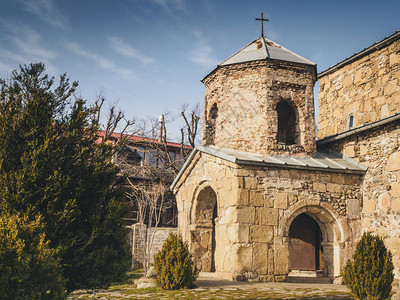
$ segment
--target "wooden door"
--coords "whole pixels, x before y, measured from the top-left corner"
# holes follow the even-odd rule
[[[289,254],[290,270],[317,270],[319,267],[319,249],[320,251],[319,240],[320,230],[318,224],[309,216],[305,214],[301,214],[292,221],[289,232]]]

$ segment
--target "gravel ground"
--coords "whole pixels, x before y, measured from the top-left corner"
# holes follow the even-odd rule
[[[352,299],[348,289],[344,286],[329,284],[293,283],[272,283],[250,282],[235,282],[217,279],[201,275],[195,283],[197,287],[193,289],[186,289],[174,291],[167,291],[157,288],[139,289],[133,284],[125,284],[113,285],[108,289],[95,292],[76,291],[69,295],[68,299],[173,299]],[[395,289],[393,294],[392,299],[400,300],[400,289]]]

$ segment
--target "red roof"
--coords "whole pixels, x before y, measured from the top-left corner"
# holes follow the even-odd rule
[[[123,133],[123,137],[128,139],[129,141],[136,142],[142,142],[154,144],[164,145],[164,142],[158,140],[134,135],[124,134]],[[181,148],[182,145],[180,143],[170,142],[167,141],[167,146],[170,147],[177,148]],[[110,138],[118,139],[121,137],[121,133],[112,133]],[[104,131],[100,131],[98,132],[99,138],[104,137],[105,133]],[[183,148],[185,149],[190,150],[193,148],[189,145],[185,145],[184,143]]]

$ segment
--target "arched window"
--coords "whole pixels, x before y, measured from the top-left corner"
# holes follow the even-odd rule
[[[216,120],[218,116],[218,108],[216,103],[214,103],[210,109],[208,118],[206,121],[206,144],[208,145],[212,145],[214,144],[215,134]]]
[[[349,120],[349,128],[350,130],[353,126],[354,128],[354,115],[350,115]]]
[[[294,110],[285,100],[277,104],[276,109],[278,117],[278,125],[277,142],[282,143],[286,145],[292,145],[296,143],[296,114]]]

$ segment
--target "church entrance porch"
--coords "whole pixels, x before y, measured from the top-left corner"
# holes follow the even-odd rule
[[[340,217],[327,205],[316,202],[313,206],[312,201],[307,201],[304,206],[299,203],[290,208],[286,213],[282,221],[280,229],[283,237],[287,246],[287,253],[290,276],[309,277],[319,277],[324,276],[328,277],[332,280],[340,275],[340,269],[343,262],[346,241],[350,232],[346,220]]]

